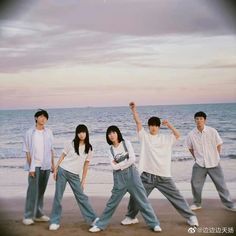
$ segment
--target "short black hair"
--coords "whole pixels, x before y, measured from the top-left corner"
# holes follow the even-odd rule
[[[35,113],[34,117],[36,118],[42,115],[47,118],[48,121],[49,116],[47,111],[42,109],[37,109],[39,110]]]
[[[150,118],[149,118],[148,122],[148,126],[156,126],[160,127],[161,123],[161,121],[159,117],[154,117],[154,116]]]
[[[106,139],[108,144],[111,145],[113,144],[111,140],[109,139],[108,135],[112,132],[116,132],[118,136],[118,142],[121,143],[119,142],[124,141],[123,137],[118,127],[114,125],[111,125],[113,126],[109,126],[107,129],[106,134]]]
[[[206,113],[202,112],[204,111],[198,111],[200,112],[196,112],[194,116],[194,119],[198,117],[203,117],[205,120],[207,117]]]

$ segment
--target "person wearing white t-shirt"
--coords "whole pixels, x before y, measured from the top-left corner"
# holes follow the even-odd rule
[[[42,130],[36,129],[33,137],[34,138],[35,152],[35,167],[41,167],[43,161],[44,155],[44,138],[43,134],[44,130]]]
[[[201,111],[194,114],[196,126],[187,136],[186,141],[187,146],[195,161],[195,164],[193,165],[191,183],[193,198],[193,205],[191,205],[191,210],[197,210],[202,208],[201,204],[202,200],[201,196],[204,183],[207,175],[209,175],[215,185],[218,192],[221,200],[226,209],[233,211],[236,211],[236,206],[233,202],[231,198],[227,187],[225,182],[223,173],[222,169],[220,165],[220,153],[223,142],[221,138],[216,129],[206,126],[206,121],[207,115]]]
[[[54,170],[54,161],[53,138],[53,134],[51,130],[45,126],[47,122],[49,117],[48,112],[40,108],[34,115],[36,125],[28,130],[27,131],[24,137],[23,150],[26,154],[26,161],[25,170],[29,172],[28,177],[28,187],[27,191],[25,207],[23,223],[25,225],[31,225],[37,222],[46,222],[50,220],[49,217],[44,214],[43,211],[44,194],[48,183],[50,172]]]
[[[90,232],[95,233],[105,229],[124,195],[128,192],[135,198],[139,207],[141,213],[147,224],[153,231],[157,232],[161,232],[160,224],[149,201],[147,197],[138,172],[135,165],[135,154],[131,142],[127,140],[124,140],[122,134],[117,126],[111,126],[107,128],[106,136],[107,142],[110,146],[109,155],[111,165],[113,169],[113,173],[114,185],[112,190],[112,194],[106,205],[106,207],[103,212],[99,219],[92,228],[89,229]]]
[[[176,186],[171,176],[171,160],[172,148],[177,139],[181,136],[179,132],[168,120],[163,120],[162,124],[170,129],[172,133],[167,135],[160,133],[160,127],[161,123],[160,118],[156,117],[151,117],[148,121],[149,132],[146,132],[143,127],[141,121],[137,112],[135,103],[131,101],[130,106],[137,127],[138,135],[139,139],[141,143],[141,151],[140,155],[139,168],[142,173],[141,175],[141,179],[147,194],[147,196],[156,188],[166,197],[175,208],[183,217],[187,219],[187,223],[191,226],[199,226],[198,221],[196,216],[191,210],[188,204],[179,191]],[[124,225],[126,225],[138,223],[136,216],[138,214],[139,210],[138,206],[134,198],[131,195],[129,203],[128,210],[125,219],[121,223]]]
[[[56,187],[53,204],[50,220],[49,230],[58,230],[60,226],[60,221],[62,209],[61,202],[63,195],[67,182],[68,182],[73,192],[81,211],[81,213],[85,220],[88,224],[92,225],[98,220],[96,215],[89,202],[88,198],[83,191],[85,187],[85,183],[89,164],[92,157],[92,146],[89,141],[89,134],[88,130],[86,126],[82,124],[77,126],[75,133],[75,138],[70,142],[65,144],[64,149],[60,158],[55,168],[54,174],[54,178],[56,181]],[[80,181],[80,176],[83,178]]]

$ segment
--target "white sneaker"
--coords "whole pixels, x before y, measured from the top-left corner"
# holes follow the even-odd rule
[[[236,205],[234,203],[233,207],[226,207],[225,205],[225,209],[231,211],[236,212]]]
[[[38,218],[33,219],[37,222],[48,222],[50,219],[48,216],[44,215]]]
[[[33,219],[23,219],[22,223],[25,225],[30,225],[34,224],[34,223]]]
[[[96,232],[100,232],[102,230],[95,225],[93,227],[89,229],[89,232],[95,233]]]
[[[121,221],[121,224],[124,225],[128,225],[135,224],[139,223],[138,219],[136,218],[133,219],[129,217],[125,217],[125,219]]]
[[[187,222],[190,226],[194,226],[198,227],[199,225],[198,220],[196,216],[191,216],[187,221]]]
[[[58,224],[50,224],[49,229],[50,230],[54,231],[59,229],[60,225]]]
[[[160,226],[158,225],[156,225],[153,229],[153,231],[157,232],[161,232],[162,230]]]
[[[99,220],[98,216],[91,224],[90,226],[95,226],[97,221]]]
[[[190,209],[194,211],[197,210],[201,209],[202,207],[200,204],[199,206],[194,204],[190,206]]]

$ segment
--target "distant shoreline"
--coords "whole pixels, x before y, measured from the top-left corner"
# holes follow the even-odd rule
[[[175,104],[159,104],[143,105],[139,105],[139,107],[147,107],[164,106],[187,106],[191,105],[195,106],[200,105],[218,105],[231,104],[235,104],[236,106],[236,101],[234,102],[225,102],[203,103],[193,103]],[[107,108],[123,108],[128,107],[128,102],[127,105],[123,105],[105,106],[94,106],[68,107],[48,107],[44,108],[49,110],[68,109],[88,109]],[[28,110],[36,110],[40,108],[38,107],[34,107],[30,108],[0,108],[0,111],[16,111],[21,110],[19,111]]]

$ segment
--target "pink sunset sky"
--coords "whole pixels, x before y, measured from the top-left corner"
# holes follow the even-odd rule
[[[129,101],[133,100],[142,105],[236,102],[236,30],[234,11],[230,5],[223,4],[224,0],[80,0],[48,0],[30,1],[14,1],[1,7],[0,14],[0,109],[33,108],[81,107],[88,106],[118,106],[127,105]]]

